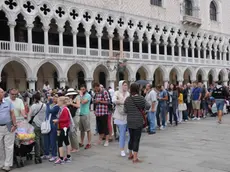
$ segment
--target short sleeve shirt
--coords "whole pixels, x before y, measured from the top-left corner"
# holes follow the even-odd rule
[[[148,103],[152,106],[152,103],[155,102],[156,103],[155,106],[155,112],[157,109],[157,102],[158,104],[157,97],[157,93],[153,90],[150,91],[150,92],[146,94],[145,98]]]
[[[193,89],[192,94],[192,99],[193,101],[197,101],[198,100],[201,93],[202,89],[198,87],[197,87]]]
[[[0,124],[6,124],[10,122],[11,120],[11,116],[10,111],[13,110],[14,110],[13,104],[11,103],[12,102],[6,99],[3,99],[2,103],[0,105]]]
[[[80,104],[80,115],[89,115],[90,113],[90,109],[91,95],[88,93],[84,93],[86,94],[82,97],[79,98],[83,100],[87,100],[89,101],[85,104]]]
[[[15,101],[13,101],[9,98],[7,98],[7,100],[11,101],[13,105],[14,109],[15,117],[16,117],[16,121],[23,119],[24,119],[22,115],[21,117],[21,111],[24,110],[25,110],[24,104],[22,100],[18,98],[15,99]]]

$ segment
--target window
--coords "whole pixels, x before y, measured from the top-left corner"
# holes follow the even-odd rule
[[[185,14],[191,16],[193,15],[193,5],[191,0],[185,0]]]
[[[162,4],[162,0],[150,0],[151,5],[153,5],[160,6],[161,8]]]
[[[212,1],[210,4],[210,20],[217,21],[217,11],[215,3]]]

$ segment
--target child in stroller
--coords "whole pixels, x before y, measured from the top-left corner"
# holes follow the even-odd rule
[[[14,147],[14,159],[17,167],[23,167],[26,159],[32,159],[32,157],[30,155],[30,151],[31,153],[35,144],[34,140],[35,136],[34,131],[34,127],[31,125],[25,120],[18,123],[18,127],[16,131],[16,137]]]
[[[217,109],[215,101],[215,98],[214,97],[210,97],[208,101],[208,113],[209,113],[211,117],[216,117],[217,115]]]

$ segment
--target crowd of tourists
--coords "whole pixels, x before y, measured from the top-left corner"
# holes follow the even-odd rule
[[[31,156],[30,151],[26,152],[26,148],[20,149],[23,144],[16,144],[15,131],[17,134],[19,124],[26,121],[33,127],[35,136],[34,141],[34,162],[38,164],[45,160],[58,164],[70,163],[72,159],[71,154],[79,151],[81,147],[88,149],[92,148],[91,134],[91,124],[90,115],[93,110],[96,117],[96,132],[98,136],[97,142],[93,145],[100,145],[109,146],[109,142],[117,138],[119,139],[120,156],[125,157],[128,152],[128,159],[136,163],[141,162],[138,156],[140,140],[143,129],[147,130],[149,135],[155,134],[157,129],[162,130],[169,126],[176,126],[181,123],[190,120],[199,120],[208,116],[218,116],[218,123],[221,124],[223,112],[226,113],[229,106],[228,97],[229,93],[228,88],[224,86],[219,82],[207,88],[202,83],[194,83],[181,86],[176,86],[170,83],[167,89],[160,85],[154,87],[150,84],[143,86],[133,82],[128,89],[128,82],[123,80],[119,82],[118,88],[115,92],[112,88],[106,89],[98,83],[94,83],[93,90],[88,91],[85,85],[80,86],[79,91],[72,88],[66,89],[51,89],[48,83],[44,84],[43,91],[27,91],[20,94],[17,89],[10,89],[7,93],[0,87],[0,152],[4,152],[0,157],[0,167],[5,171],[10,171],[14,161],[18,167],[23,167],[25,164],[26,157]],[[125,152],[126,142],[128,142],[128,151]],[[85,143],[85,133],[88,137]],[[81,133],[78,137],[78,129]]]

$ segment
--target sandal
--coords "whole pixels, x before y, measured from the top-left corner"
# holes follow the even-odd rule
[[[132,155],[128,157],[129,160],[133,160],[133,155]]]
[[[84,144],[80,143],[79,142],[79,147],[84,147]]]

